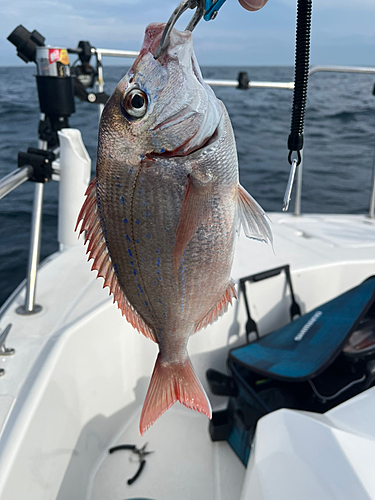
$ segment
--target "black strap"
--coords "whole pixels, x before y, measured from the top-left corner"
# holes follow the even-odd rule
[[[307,91],[309,72],[310,46],[311,21],[312,9],[312,0],[298,0],[297,9],[296,43],[295,54],[295,67],[294,88],[291,129],[288,139],[288,147],[289,151],[288,160],[292,165],[292,153],[295,151],[298,155],[297,165],[301,164],[301,156],[300,152],[303,148],[303,136]]]

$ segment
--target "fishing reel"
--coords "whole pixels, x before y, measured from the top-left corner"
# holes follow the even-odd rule
[[[75,76],[74,85],[74,94],[81,100],[98,104],[105,104],[110,96],[103,92],[87,92],[86,89],[93,87],[98,76],[98,68],[94,69],[90,64],[90,60],[95,50],[88,41],[79,41],[77,49],[68,49],[68,53],[74,53],[78,55],[78,57],[75,62],[71,65],[71,74]],[[97,60],[97,65],[100,63]]]

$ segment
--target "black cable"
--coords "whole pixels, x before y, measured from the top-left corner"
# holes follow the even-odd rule
[[[303,134],[307,92],[309,69],[310,47],[311,20],[312,12],[312,0],[298,0],[297,9],[296,45],[295,62],[295,69],[294,88],[293,103],[291,125],[291,131],[288,140],[288,147],[289,151],[288,160],[291,165],[292,163],[291,155],[295,150],[298,154],[298,166],[301,161],[300,151],[303,149]]]

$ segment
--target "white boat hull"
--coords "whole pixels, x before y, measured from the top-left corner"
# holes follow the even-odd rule
[[[146,497],[165,500],[178,498],[231,499],[332,499],[375,498],[375,488],[368,464],[373,448],[374,428],[370,424],[375,405],[374,388],[357,397],[363,409],[350,425],[346,423],[346,415],[353,414],[357,404],[349,402],[323,415],[309,415],[289,410],[276,411],[260,420],[247,471],[227,443],[211,443],[209,436],[207,419],[178,405],[170,409],[141,439],[138,429],[139,417],[158,347],[134,330],[125,320],[102,288],[103,279],[96,280],[86,261],[83,247],[74,247],[50,257],[41,268],[38,277],[37,299],[44,311],[33,316],[19,316],[14,310],[25,301],[23,288],[3,308],[0,330],[13,323],[7,343],[17,351],[14,356],[0,360],[7,373],[1,378],[0,443],[0,498],[5,500],[32,499],[85,499]],[[234,279],[289,263],[296,297],[304,313],[358,284],[375,272],[375,223],[363,216],[309,216],[296,218],[280,214],[271,214],[275,243],[275,254],[265,245],[239,237],[233,272]],[[189,343],[189,353],[203,385],[208,367],[224,371],[228,350],[235,345],[244,343],[246,316],[243,300],[239,300],[219,321],[192,337]],[[265,334],[288,321],[289,300],[284,276],[280,276],[248,287],[251,308],[261,332]],[[130,487],[125,481],[134,474],[137,464],[130,463],[127,451],[108,455],[108,447],[121,443],[142,445],[147,440],[151,451],[142,477]],[[214,409],[226,404],[226,399],[210,395]],[[364,419],[371,430],[363,431]],[[351,475],[339,471],[352,470]]]

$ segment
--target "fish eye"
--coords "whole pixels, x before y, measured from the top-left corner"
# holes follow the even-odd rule
[[[138,88],[134,88],[125,94],[123,101],[123,106],[126,113],[132,117],[137,118],[141,118],[146,114],[148,102],[146,93]]]

